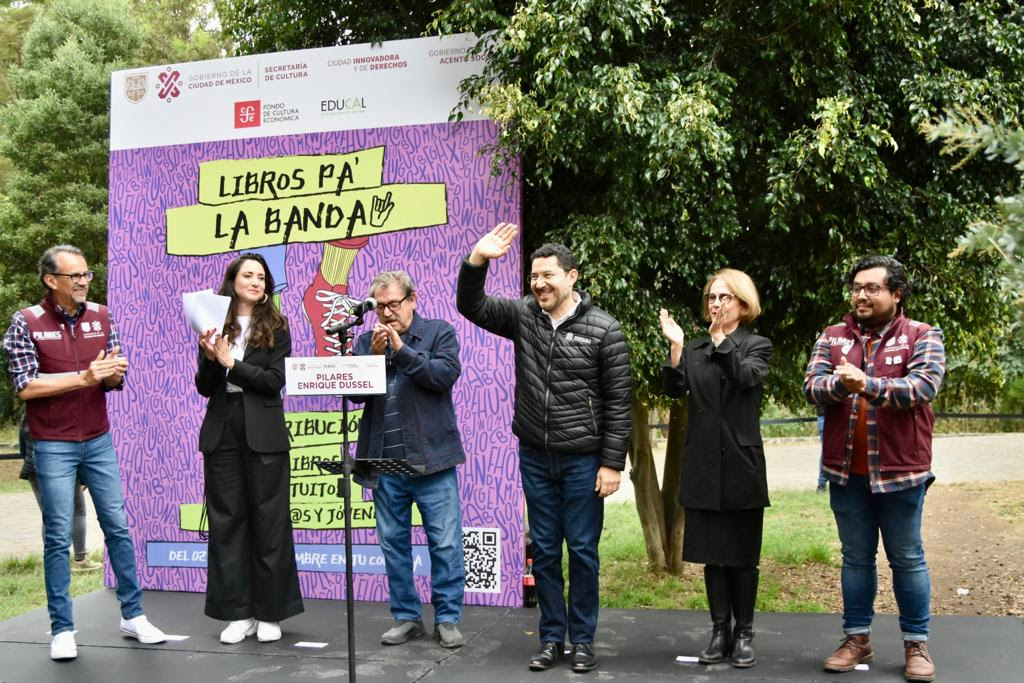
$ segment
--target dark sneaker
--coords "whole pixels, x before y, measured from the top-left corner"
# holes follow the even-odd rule
[[[556,642],[543,642],[530,659],[529,668],[535,671],[540,671],[550,669],[556,666],[564,651],[564,644]]]
[[[590,671],[597,667],[598,660],[592,649],[592,644],[586,643],[577,643],[572,645],[570,657],[573,672],[581,673]]]
[[[440,644],[443,647],[452,649],[462,647],[465,643],[464,637],[454,623],[446,622],[435,624],[434,637]]]
[[[382,634],[380,642],[385,645],[396,645],[404,643],[411,639],[422,637],[425,633],[425,629],[421,621],[400,620],[396,620],[391,628]]]

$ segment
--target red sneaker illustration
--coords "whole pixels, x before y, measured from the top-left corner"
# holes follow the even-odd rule
[[[325,331],[349,319],[348,313],[359,301],[348,297],[348,288],[346,284],[331,285],[324,279],[322,274],[318,271],[314,280],[306,290],[303,297],[303,308],[310,323],[315,342],[315,356],[343,355],[339,335],[328,335]]]

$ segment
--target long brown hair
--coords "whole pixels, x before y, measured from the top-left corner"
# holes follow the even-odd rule
[[[265,273],[265,287],[263,300],[254,305],[246,344],[255,348],[274,348],[274,334],[278,330],[287,328],[287,321],[277,309],[273,298],[274,280],[271,272],[264,258],[259,253],[243,253],[228,264],[219,293],[223,296],[229,296],[231,300],[223,333],[232,344],[241,332],[241,328],[237,320],[237,296],[235,292],[234,283],[244,261],[254,261],[260,264]]]

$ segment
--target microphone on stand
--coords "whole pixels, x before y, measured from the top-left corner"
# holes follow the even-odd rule
[[[326,330],[327,335],[335,335],[346,331],[355,326],[363,324],[363,316],[368,312],[376,308],[377,304],[376,300],[372,298],[368,298],[356,304],[349,312],[349,316],[354,316],[354,319],[343,322]]]

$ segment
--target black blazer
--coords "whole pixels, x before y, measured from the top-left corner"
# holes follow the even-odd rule
[[[291,352],[290,334],[286,328],[275,332],[273,349],[247,347],[242,361],[236,361],[230,372],[215,361],[209,361],[201,351],[195,381],[198,392],[209,399],[205,416],[199,433],[199,450],[208,455],[216,449],[220,441],[227,413],[227,396],[226,385],[228,381],[242,388],[245,416],[245,434],[247,444],[252,451],[263,453],[287,453],[290,447],[289,436],[285,421],[281,391],[285,384],[285,359]]]
[[[688,421],[682,459],[679,502],[688,509],[725,510],[761,508],[769,505],[764,454],[759,423],[762,383],[772,355],[772,343],[766,338],[752,334],[741,325],[716,348],[709,337],[701,337],[686,344],[682,362],[675,369],[666,364],[663,368],[663,388],[670,397],[680,397],[689,392]]]

